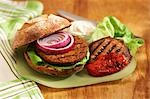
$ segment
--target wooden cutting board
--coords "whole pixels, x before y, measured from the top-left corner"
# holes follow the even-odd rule
[[[125,24],[127,25],[134,34],[141,37],[145,40],[145,44],[139,49],[137,55],[136,54],[137,62],[137,67],[134,73],[133,73],[129,76],[121,80],[112,82],[102,83],[94,85],[76,88],[65,89],[61,89],[49,88],[42,85],[39,85],[43,95],[44,95],[45,99],[150,99],[150,0],[40,0],[43,2],[44,6],[44,13],[55,13],[58,9],[62,9],[66,11],[71,12],[78,15],[94,20],[98,21],[103,19],[103,17],[110,15],[116,16],[119,19]]]

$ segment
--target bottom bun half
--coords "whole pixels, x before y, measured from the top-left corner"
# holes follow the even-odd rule
[[[61,68],[61,69],[56,67],[49,64],[41,65],[40,66],[35,64],[33,64],[33,63],[30,59],[27,53],[25,51],[24,56],[27,62],[30,67],[38,72],[49,75],[59,77],[65,77],[70,76],[75,73],[80,71],[84,68],[84,64],[82,65],[77,65],[77,66],[66,69]]]

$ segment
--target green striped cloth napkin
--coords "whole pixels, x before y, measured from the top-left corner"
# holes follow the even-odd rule
[[[38,1],[15,1],[1,0],[0,3],[0,69],[0,99],[43,99],[43,97],[38,87],[35,82],[28,80],[20,76],[18,72],[15,70],[16,58],[12,49],[10,45],[17,30],[21,28],[24,22],[41,14],[43,9],[43,5]]]

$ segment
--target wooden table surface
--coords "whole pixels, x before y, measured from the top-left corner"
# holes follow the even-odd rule
[[[43,95],[44,95],[45,99],[150,99],[150,0],[40,0],[43,2],[44,6],[44,13],[50,14],[51,13],[56,13],[57,9],[62,9],[66,11],[71,12],[78,15],[94,20],[98,21],[103,19],[103,17],[110,15],[116,16],[119,19],[130,28],[131,31],[135,34],[144,38],[145,42],[144,46],[141,47],[138,51],[137,56],[136,54],[137,62],[137,67],[134,73],[133,73],[129,76],[121,80],[112,82],[102,83],[94,85],[76,88],[65,89],[61,89],[49,88],[42,85],[39,85]]]

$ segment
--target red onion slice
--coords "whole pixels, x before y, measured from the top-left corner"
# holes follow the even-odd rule
[[[47,54],[60,54],[70,51],[73,47],[74,43],[74,39],[73,36],[67,33],[61,33],[63,32],[59,33],[58,34],[58,35],[53,36],[52,39],[53,42],[52,43],[50,47],[49,45],[48,47],[49,42],[48,44],[43,42],[37,41],[37,44],[36,45],[39,49]],[[56,37],[60,35],[60,34],[63,35],[61,34],[65,35],[64,39],[62,41],[61,38],[58,38]],[[56,41],[61,41],[59,43]],[[50,39],[51,37],[47,37]],[[54,46],[52,48],[52,44]],[[55,37],[58,39],[53,38]],[[51,34],[50,36],[52,36]],[[47,39],[46,41],[48,41]]]
[[[46,46],[52,48],[59,48],[64,47],[70,42],[70,38],[68,34],[63,32],[59,32],[61,33],[53,34],[51,35],[42,39],[37,40],[37,43],[41,46]]]

